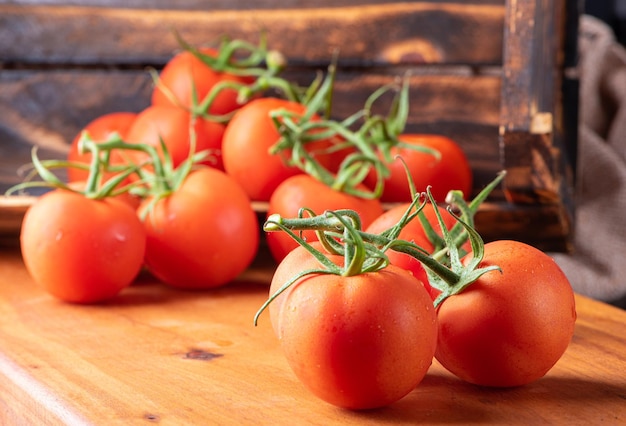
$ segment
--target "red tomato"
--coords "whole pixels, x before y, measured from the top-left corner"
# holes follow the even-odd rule
[[[351,409],[367,409],[388,405],[404,397],[420,383],[432,362],[436,341],[437,328],[434,307],[428,295],[409,273],[393,265],[380,271],[347,277],[324,274],[309,275],[297,281],[269,305],[270,318],[284,354],[295,374],[312,393],[330,404]],[[301,271],[320,267],[318,261],[302,247],[297,247],[278,265],[271,283],[270,295]],[[337,264],[343,264],[343,256],[329,256]]]
[[[391,263],[404,269],[411,271],[416,278],[422,282],[429,293],[434,300],[440,292],[430,286],[427,274],[422,264],[415,258],[407,254],[390,250],[386,253]],[[399,239],[411,242],[425,249],[428,253],[433,254],[434,247],[432,243],[428,238],[418,217],[416,217],[403,228],[399,235]],[[409,207],[410,203],[407,203],[394,206],[374,220],[365,230],[369,233],[378,234],[391,227],[397,223]],[[422,211],[429,222],[437,232],[438,235],[442,235],[432,203],[428,203],[424,207]],[[445,207],[437,206],[446,227],[450,229],[454,226],[456,222],[455,218],[446,211]],[[468,252],[472,249],[469,241],[462,247]]]
[[[323,183],[306,174],[300,174],[287,179],[277,187],[269,201],[268,216],[276,213],[285,218],[296,218],[300,209],[304,207],[311,209],[318,215],[328,210],[350,209],[356,211],[360,216],[363,228],[367,227],[375,219],[383,213],[382,205],[378,199],[365,199],[332,189]],[[270,232],[266,235],[268,246],[274,259],[279,262],[292,250],[299,244],[284,232]],[[301,233],[308,242],[318,240],[315,231],[308,230]]]
[[[568,346],[573,335],[576,316],[574,294],[567,278],[552,258],[535,248],[520,242],[503,240],[486,243],[484,258],[480,266],[498,265],[503,271],[489,271],[459,294],[447,298],[438,306],[439,333],[436,357],[443,366],[463,380],[479,385],[499,387],[510,387],[524,385],[543,377],[560,358]],[[463,259],[465,264],[469,260],[469,256]]]
[[[424,146],[437,150],[442,155],[440,159],[429,153],[424,153],[410,148],[396,147],[391,149],[392,162],[388,164],[390,175],[384,182],[384,190],[380,200],[387,202],[408,202],[412,199],[404,165],[396,157],[400,156],[406,164],[410,172],[417,191],[424,192],[428,185],[432,185],[432,193],[436,202],[444,202],[447,194],[450,190],[461,190],[466,198],[471,195],[473,178],[472,172],[468,160],[460,146],[454,141],[446,137],[437,135],[406,134],[399,137],[401,141],[411,145]],[[376,183],[376,175],[372,171],[365,181],[369,187],[373,188]]]
[[[43,195],[26,211],[21,230],[21,250],[26,267],[36,283],[52,295],[64,301],[78,303],[93,303],[110,299],[132,283],[142,266],[146,241],[146,233],[134,210],[124,203],[115,199],[94,200],[77,193],[64,190],[54,190]]]
[[[251,206],[249,198],[235,181],[223,172],[212,168],[201,168],[189,174],[181,187],[168,196],[158,201],[144,221],[148,236],[145,262],[151,273],[160,280],[174,287],[193,289],[211,288],[223,285],[234,279],[249,266],[257,252],[259,240],[259,226],[257,217]],[[139,209],[143,213],[152,201],[147,198]]]
[[[279,141],[280,135],[270,115],[273,110],[283,109],[298,114],[304,114],[306,109],[302,104],[276,98],[258,98],[247,104],[237,111],[227,126],[222,144],[224,167],[227,173],[240,183],[252,200],[259,201],[268,201],[276,187],[287,178],[302,173],[300,169],[286,165],[284,159],[284,154],[278,155],[273,155],[269,152],[270,148]],[[321,150],[328,147],[329,142],[321,141],[310,145]],[[328,155],[323,154],[317,157],[321,164],[327,165]]]
[[[183,109],[169,106],[151,106],[142,111],[137,117],[127,134],[127,143],[141,143],[155,146],[160,153],[160,140],[162,139],[167,148],[175,167],[180,164],[189,157],[191,140],[190,129],[191,115]],[[221,149],[224,128],[222,124],[200,118],[197,118],[194,128],[196,136],[196,152],[208,150],[210,154],[201,164],[213,167],[222,170]],[[138,162],[145,159],[145,155],[134,153],[133,158]]]
[[[90,165],[92,157],[90,152],[82,154],[78,152],[78,143],[82,135],[83,131],[88,131],[90,138],[97,142],[102,142],[107,140],[112,134],[116,132],[124,139],[128,130],[136,118],[137,114],[132,112],[116,112],[101,116],[88,123],[72,141],[68,155],[68,161]],[[79,182],[88,180],[89,171],[71,167],[67,171],[67,177],[69,182]],[[125,162],[116,150],[111,153],[111,164],[124,164]],[[114,173],[104,175],[104,179],[111,177]]]
[[[253,80],[247,77],[236,76],[229,73],[216,71],[190,52],[184,51],[171,58],[159,75],[160,83],[172,92],[183,108],[188,109],[193,107],[192,94],[195,88],[198,103],[201,103],[214,86],[223,81],[245,84],[250,84]],[[219,115],[230,113],[241,106],[237,101],[237,91],[232,89],[225,89],[219,93],[209,109],[209,113]],[[151,101],[153,105],[175,106],[158,86],[154,88]],[[204,54],[211,56],[216,56],[216,50],[208,48],[199,50]]]

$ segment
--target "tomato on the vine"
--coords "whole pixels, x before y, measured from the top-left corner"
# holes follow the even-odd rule
[[[201,103],[213,88],[221,82],[230,82],[243,85],[250,84],[253,79],[215,70],[190,51],[183,51],[172,57],[161,71],[159,75],[160,84],[163,88],[156,86],[153,91],[151,101],[152,105],[171,106],[176,106],[188,109],[193,109],[193,94],[195,89],[196,102]],[[216,115],[228,114],[241,106],[237,101],[238,91],[232,88],[226,88],[218,93],[207,112]],[[200,53],[210,56],[215,57],[218,52],[213,48],[201,48]],[[172,102],[164,92],[164,90],[170,91],[174,96],[177,103]]]
[[[269,304],[270,319],[288,363],[298,378],[314,395],[331,404],[350,409],[367,409],[388,405],[404,397],[420,383],[432,362],[436,341],[437,325],[435,311],[430,297],[409,272],[391,265],[381,270],[348,276],[314,273],[299,279]],[[304,271],[320,267],[319,262],[301,245],[289,253],[278,266],[271,283],[270,294],[274,293],[288,281]],[[329,259],[339,266],[344,262],[344,256],[328,255]]]
[[[379,199],[366,199],[337,190],[330,187],[307,174],[300,174],[287,179],[276,188],[269,201],[268,216],[276,213],[284,217],[297,217],[300,209],[305,207],[311,210],[317,215],[329,210],[350,209],[356,211],[360,216],[363,228],[365,228],[384,212]],[[268,246],[274,259],[279,262],[292,250],[299,244],[286,233],[278,232],[271,232],[266,235]],[[315,231],[308,230],[301,233],[308,242],[317,240]]]
[[[133,209],[119,199],[90,199],[81,194],[63,189],[57,189],[43,195],[29,208],[24,217],[20,238],[22,255],[27,269],[36,283],[52,295],[64,301],[76,303],[95,303],[110,299],[132,283],[142,267],[146,242],[146,231]]]
[[[130,143],[151,145],[157,148],[157,151],[162,152],[160,144],[164,143],[175,167],[179,165],[189,157],[193,139],[191,129],[195,132],[195,152],[208,151],[209,155],[200,163],[209,166],[222,170],[221,148],[225,125],[199,117],[192,123],[192,115],[183,109],[171,106],[150,106],[139,113],[126,135],[126,141]],[[134,161],[139,162],[145,158],[145,153],[133,154]]]
[[[401,143],[416,147],[422,146],[439,152],[439,158],[432,153],[420,151],[411,147],[395,146],[390,149],[392,161],[386,163],[391,174],[384,180],[384,188],[381,200],[385,202],[409,202],[412,198],[406,175],[405,164],[408,169],[417,191],[422,193],[430,184],[434,199],[444,201],[449,190],[461,190],[466,198],[471,196],[473,176],[469,161],[463,150],[454,140],[440,135],[422,134],[403,134],[398,137]],[[376,185],[376,175],[373,171],[366,179],[366,184],[372,188]]]
[[[299,103],[279,98],[267,97],[255,99],[236,111],[226,128],[224,134],[222,146],[224,169],[230,175],[241,185],[253,201],[268,201],[278,185],[289,177],[303,173],[299,168],[286,164],[285,153],[272,154],[269,149],[280,140],[280,135],[269,113],[276,110],[283,110],[296,114],[302,114],[306,113],[306,107]],[[313,155],[322,165],[327,166],[330,157],[323,151],[329,146],[330,142],[321,140],[308,144]]]
[[[147,236],[145,263],[150,273],[165,283],[178,288],[195,289],[211,288],[229,283],[249,266],[256,254],[259,242],[258,219],[245,192],[234,180],[223,172],[213,168],[203,167],[189,173],[180,186],[154,203],[151,197],[147,198],[139,209],[140,214],[147,214],[144,220]]]
[[[573,335],[576,318],[575,300],[572,288],[567,278],[553,259],[545,253],[529,245],[517,241],[499,240],[485,244],[484,256],[479,266],[498,265],[501,270],[488,271],[461,292],[444,299],[438,307],[439,331],[436,358],[447,369],[465,381],[483,386],[508,387],[524,385],[543,377],[561,357],[567,348]],[[473,257],[469,255],[462,260],[466,265]]]
[[[88,166],[91,162],[91,152],[80,153],[78,144],[84,132],[87,132],[90,138],[95,142],[102,142],[107,140],[112,134],[117,133],[123,138],[126,136],[128,130],[132,125],[138,113],[130,112],[115,112],[100,116],[88,123],[74,138],[71,143],[67,157],[68,161],[75,163],[81,163]],[[67,177],[69,182],[79,182],[86,181],[90,171],[76,167],[68,167],[67,172]],[[111,165],[121,165],[125,164],[125,160],[120,156],[118,152],[114,151],[111,154]],[[106,173],[103,178],[111,177],[115,173]]]

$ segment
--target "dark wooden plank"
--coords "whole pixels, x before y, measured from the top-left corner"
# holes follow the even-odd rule
[[[30,152],[33,145],[41,147],[40,158],[63,158],[72,139],[86,123],[102,114],[115,111],[139,111],[148,105],[152,83],[146,71],[107,72],[90,70],[76,71],[67,70],[54,72],[34,71],[4,71],[0,76],[0,136],[4,142],[0,145],[0,188],[2,192],[21,179],[20,168],[30,162]],[[499,163],[497,133],[499,79],[492,76],[475,77],[458,75],[436,78],[431,75],[414,75],[411,79],[411,113],[406,131],[443,134],[457,140],[467,152],[475,172],[478,189],[490,181],[501,168]],[[362,74],[351,72],[339,72],[335,89],[335,116],[340,119],[359,111],[369,93],[401,76],[390,72]],[[312,72],[294,72],[285,76],[304,85],[314,76]],[[383,102],[378,107],[385,112],[388,105]]]
[[[41,147],[41,158],[63,158],[72,139],[86,123],[103,114],[116,111],[139,111],[149,104],[152,83],[149,74],[142,70],[134,71],[64,70],[50,71],[14,70],[0,73],[0,136],[4,142],[0,146],[0,191],[20,181],[19,168],[30,161],[30,152],[33,145]],[[494,76],[474,76],[470,73],[460,71],[456,74],[441,75],[415,74],[410,79],[411,110],[406,132],[437,133],[456,139],[467,153],[475,171],[478,190],[491,180],[500,169],[497,134],[500,79]],[[380,72],[360,73],[353,70],[340,70],[336,80],[333,112],[336,118],[345,118],[362,108],[367,97],[380,87],[400,77],[402,72]],[[289,71],[284,77],[302,84],[308,84],[315,75],[312,71]],[[382,114],[389,109],[388,99],[383,97],[377,107]]]
[[[171,29],[177,29],[187,41],[195,45],[213,42],[223,35],[256,42],[261,31],[266,31],[269,46],[281,51],[296,65],[328,63],[333,49],[340,48],[340,61],[347,64],[459,64],[500,64],[502,60],[503,5],[424,2],[395,2],[389,3],[307,9],[223,10],[208,10],[196,11],[145,9],[121,9],[69,6],[40,6],[0,5],[0,56],[5,64],[141,66],[147,64],[157,65],[165,62],[177,48]]]
[[[50,0],[0,0],[0,4],[8,4],[31,5],[35,4],[65,6],[84,6],[110,8],[179,10],[229,10],[270,9],[290,9],[295,8],[300,9],[330,7],[361,6],[375,4],[382,4],[397,3],[397,0],[284,0],[280,1],[272,0],[174,0]],[[504,5],[504,0],[436,0],[428,1],[423,1],[423,3],[450,3],[484,5]]]

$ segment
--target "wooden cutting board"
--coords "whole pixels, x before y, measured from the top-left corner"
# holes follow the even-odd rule
[[[460,382],[435,362],[422,383],[405,398],[390,407],[357,413],[333,407],[311,395],[295,378],[280,352],[266,313],[255,328],[253,316],[267,296],[268,283],[275,265],[263,256],[236,282],[215,291],[193,292],[173,290],[145,276],[110,303],[98,306],[68,305],[49,297],[32,282],[16,249],[1,249],[0,254],[0,424],[5,425],[248,425],[339,424],[344,425],[395,424],[623,424],[626,420],[626,311],[577,296],[579,318],[571,347],[546,377],[534,383],[517,389],[485,389]]]

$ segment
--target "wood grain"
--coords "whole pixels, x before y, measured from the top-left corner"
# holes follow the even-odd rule
[[[324,3],[303,8],[275,2],[273,8],[256,9],[242,8],[214,9],[208,4],[205,10],[168,10],[148,8],[139,9],[100,7],[35,4],[28,7],[0,3],[0,57],[8,63],[41,64],[123,65],[128,66],[164,63],[179,48],[171,30],[176,29],[190,44],[199,45],[215,42],[224,35],[255,42],[262,31],[266,34],[269,45],[281,51],[295,64],[329,63],[332,50],[340,48],[340,61],[362,63],[366,61],[380,64],[399,63],[433,63],[500,64],[502,58],[503,6],[491,4],[431,2],[415,2],[380,2],[365,4],[349,1],[339,5]],[[481,45],[480,49],[466,48]]]
[[[0,252],[0,424],[136,425],[150,423],[170,425],[218,424],[222,425],[289,424],[333,425],[427,424],[442,423],[475,424],[622,424],[626,419],[626,368],[625,311],[582,297],[576,297],[578,316],[574,339],[562,359],[543,379],[523,387],[511,389],[487,389],[461,383],[435,361],[423,382],[405,398],[385,409],[361,412],[343,411],[320,401],[305,390],[292,373],[281,354],[266,314],[254,328],[252,317],[267,296],[268,281],[274,266],[263,257],[235,283],[215,291],[185,292],[171,289],[145,277],[107,305],[79,306],[61,303],[44,294],[30,279],[16,250],[5,250]]]
[[[147,71],[62,71],[53,72],[33,71],[9,71],[0,75],[0,136],[5,135],[0,151],[0,193],[24,178],[19,168],[30,163],[32,146],[38,146],[41,159],[64,159],[72,140],[89,121],[103,114],[116,111],[140,111],[149,104],[152,82]],[[461,68],[444,75],[416,74],[411,77],[411,111],[406,131],[443,134],[456,140],[466,152],[476,174],[476,187],[480,188],[493,179],[500,168],[497,134],[500,80],[493,76],[474,76]],[[347,70],[338,72],[333,113],[338,118],[344,118],[358,111],[372,92],[384,85],[389,84],[402,76],[402,71],[361,73]],[[308,85],[315,76],[315,71],[292,71],[285,74],[286,78]],[[389,99],[383,98],[377,105],[377,110],[384,114],[389,108]]]

